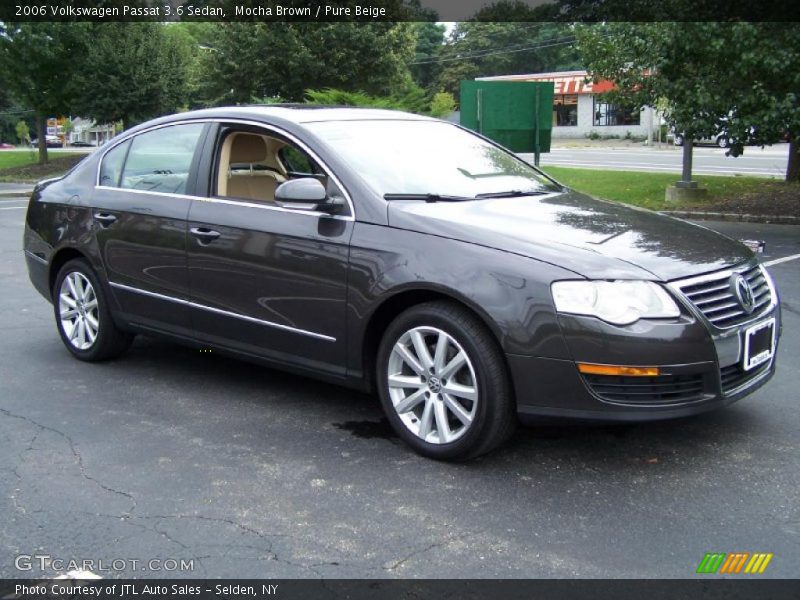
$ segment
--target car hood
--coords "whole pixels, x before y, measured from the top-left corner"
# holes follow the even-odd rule
[[[526,256],[562,267],[589,278],[641,278],[667,281],[729,267],[751,258],[754,254],[742,244],[704,227],[646,210],[597,199],[571,190],[547,195],[457,202],[393,201],[389,203],[388,216],[390,226],[482,245]]]

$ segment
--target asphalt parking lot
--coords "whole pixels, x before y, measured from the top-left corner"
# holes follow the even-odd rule
[[[798,407],[800,336],[800,259],[769,267],[783,297],[784,333],[776,377],[765,388],[727,409],[695,418],[658,423],[591,427],[548,424],[519,430],[509,446],[469,464],[442,464],[415,456],[392,436],[373,397],[140,336],[122,360],[92,365],[73,360],[58,340],[50,307],[28,283],[21,246],[24,201],[2,200],[0,210],[0,577],[52,575],[57,569],[18,571],[15,557],[37,554],[65,560],[126,560],[123,569],[96,570],[101,576],[326,578],[395,577],[471,578],[608,577],[691,577],[706,552],[774,552],[766,577],[797,577],[800,558],[800,411]],[[765,261],[800,253],[800,226],[706,223],[738,238],[766,239]],[[194,571],[145,571],[150,559],[193,561]]]

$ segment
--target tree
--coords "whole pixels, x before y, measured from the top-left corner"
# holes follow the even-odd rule
[[[456,25],[440,54],[439,63],[441,70],[435,87],[449,92],[458,98],[461,80],[484,76],[531,73],[574,69],[580,67],[579,57],[574,45],[572,26],[568,24],[547,22],[500,22],[466,21]]]
[[[40,165],[48,161],[46,142],[46,119],[50,116],[56,116],[75,99],[77,88],[72,76],[76,62],[86,55],[88,43],[87,23],[59,23],[38,22],[7,24],[4,35],[0,35],[0,71],[3,75],[3,86],[17,102],[35,111]]]
[[[775,23],[660,22],[656,23],[616,23],[578,27],[579,48],[585,63],[594,80],[607,79],[615,82],[617,88],[609,94],[611,100],[639,107],[660,102],[666,107],[666,120],[679,132],[684,134],[685,181],[691,180],[691,139],[715,135],[724,130],[734,140],[764,144],[777,142],[788,131],[795,141],[800,133],[800,108],[798,104],[800,85],[800,44],[790,24]],[[797,178],[797,143],[791,149],[787,179]]]
[[[27,123],[21,120],[17,122],[15,128],[15,132],[20,144],[27,145],[30,143],[30,132]]]
[[[302,101],[306,89],[338,88],[348,91],[360,91],[374,95],[388,95],[410,86],[411,79],[407,64],[413,56],[415,41],[411,23],[369,22],[305,23],[301,22],[241,23],[214,23],[208,44],[201,57],[203,73],[201,77],[205,104],[212,105],[250,102],[251,98],[279,96],[291,101]]]
[[[75,82],[82,91],[75,100],[72,112],[106,123],[122,121],[126,128],[152,118],[177,111],[186,105],[188,97],[189,67],[194,49],[192,41],[183,31],[173,30],[173,26],[160,23],[148,22],[116,23],[90,23],[89,35],[91,42],[85,58],[74,76]]]
[[[420,21],[411,23],[416,39],[413,61],[409,66],[415,82],[421,87],[427,89],[433,86],[441,68],[441,63],[435,61],[440,57],[445,39],[445,26],[438,23],[429,21]]]

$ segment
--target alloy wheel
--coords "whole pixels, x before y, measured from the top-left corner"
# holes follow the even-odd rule
[[[431,444],[444,444],[456,441],[469,430],[475,419],[480,398],[475,370],[469,356],[459,343],[449,333],[433,327],[421,326],[409,330],[399,337],[389,356],[387,378],[390,398],[395,411],[406,428],[419,438]]]
[[[98,300],[94,288],[86,276],[78,271],[69,272],[63,280],[59,292],[59,315],[63,331],[70,344],[78,350],[84,351],[90,349],[95,343],[99,330],[99,323]]]

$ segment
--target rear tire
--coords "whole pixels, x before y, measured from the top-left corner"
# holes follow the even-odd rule
[[[420,455],[441,460],[464,460],[484,454],[499,446],[511,436],[517,423],[515,404],[507,371],[502,353],[490,331],[473,313],[455,303],[436,301],[415,306],[400,314],[388,327],[381,341],[378,354],[376,379],[384,411],[396,433]]]
[[[118,357],[128,349],[135,336],[118,328],[112,318],[104,291],[91,266],[83,259],[73,259],[64,264],[57,275],[52,293],[55,318],[58,331],[65,346],[77,359],[90,362],[102,361]]]

